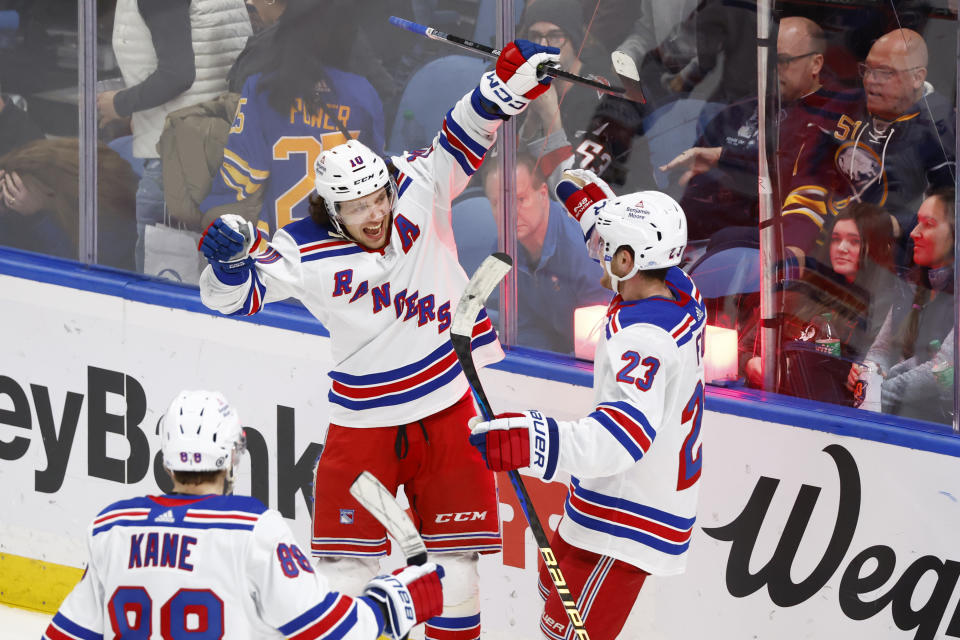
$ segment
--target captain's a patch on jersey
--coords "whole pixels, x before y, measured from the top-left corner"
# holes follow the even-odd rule
[[[355,511],[354,509],[340,509],[340,524],[353,524]]]

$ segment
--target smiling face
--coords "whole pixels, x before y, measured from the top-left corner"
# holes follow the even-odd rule
[[[860,234],[854,221],[847,219],[838,220],[832,232],[829,252],[831,265],[834,271],[851,282],[856,278],[860,265],[861,246],[862,242]]]
[[[916,265],[937,269],[951,264],[953,260],[953,252],[954,232],[947,218],[948,212],[942,201],[938,197],[932,196],[924,200],[917,214],[917,224],[911,232],[910,236],[914,243],[913,258]]]
[[[385,187],[373,193],[356,199],[338,203],[338,211],[343,227],[354,241],[368,249],[376,250],[382,248],[386,245],[389,235],[389,226],[391,222],[391,199]]]

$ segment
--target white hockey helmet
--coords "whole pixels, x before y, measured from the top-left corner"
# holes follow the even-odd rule
[[[335,147],[321,151],[315,162],[315,187],[318,195],[324,200],[329,218],[339,234],[347,236],[344,224],[353,222],[341,212],[340,203],[368,196],[385,187],[390,201],[390,210],[393,211],[396,199],[396,191],[393,187],[391,176],[384,160],[377,154],[359,141],[352,139]],[[353,212],[362,218],[366,208]]]
[[[639,271],[658,269],[674,266],[680,263],[687,241],[687,227],[684,212],[678,203],[669,195],[656,191],[641,191],[602,201],[594,207],[597,214],[595,224],[588,238],[588,246],[591,257],[600,262],[611,277],[615,289],[619,281],[631,278]],[[632,272],[620,277],[615,276],[610,270],[612,258],[618,249],[624,246],[630,247],[634,254],[634,266]]]
[[[225,493],[232,493],[234,465],[245,450],[245,436],[236,412],[220,392],[198,390],[194,391],[182,391],[171,403],[162,419],[160,427],[161,444],[164,466],[171,471],[227,471]]]

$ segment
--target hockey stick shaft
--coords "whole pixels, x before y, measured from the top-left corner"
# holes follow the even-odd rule
[[[390,16],[389,21],[396,26],[434,40],[446,42],[492,59],[499,57],[501,50],[482,44],[401,18],[394,16]],[[626,89],[610,85],[574,74],[549,64],[540,64],[537,69],[538,73],[544,73],[552,77],[558,77],[579,84],[593,88],[601,92],[625,98]]]
[[[508,270],[513,261],[504,254],[494,254],[484,261],[471,278],[455,310],[451,330],[451,340],[456,355],[476,399],[483,418],[489,421],[495,417],[480,380],[472,356],[471,342],[473,325],[486,299]],[[508,475],[535,540],[574,631],[574,636],[580,640],[589,640],[580,611],[563,575],[540,519],[537,515],[532,501],[520,475],[516,470],[510,470]]]

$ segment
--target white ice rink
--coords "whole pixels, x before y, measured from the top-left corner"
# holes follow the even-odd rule
[[[0,640],[20,640],[24,639],[37,640],[41,637],[49,622],[51,615],[7,606],[0,604]]]

